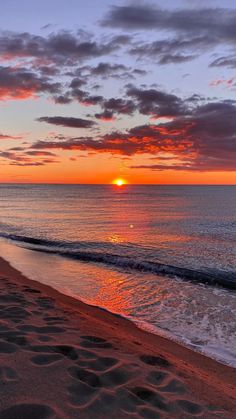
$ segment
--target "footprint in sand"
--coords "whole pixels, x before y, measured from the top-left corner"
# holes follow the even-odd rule
[[[16,381],[18,380],[18,376],[16,371],[12,368],[11,367],[3,366],[4,367],[0,367],[0,381],[3,382],[7,382]]]
[[[6,324],[1,323],[0,326],[0,334],[2,332],[6,332],[10,330],[12,329],[8,329],[10,328],[5,325]]]
[[[156,357],[158,356],[145,355],[145,354],[140,356],[140,360],[146,364],[153,366],[168,367],[170,367],[171,364],[163,357]]]
[[[116,418],[129,418],[129,414],[124,416],[124,413],[122,414],[116,395],[114,395],[103,391],[99,393],[89,405],[86,410],[86,412],[89,418],[96,418],[97,414],[98,411],[100,415],[99,417],[104,419],[111,418],[111,412],[116,412],[116,417],[113,413],[112,415]]]
[[[76,350],[77,349],[72,346],[66,345],[31,345],[33,346],[29,346],[26,350],[28,351],[37,352],[45,354],[52,353],[60,354],[65,357],[72,360],[76,360],[78,359],[78,355]]]
[[[24,292],[36,294],[40,294],[42,292],[40,290],[32,289],[34,288],[25,287],[24,290]]]
[[[96,352],[96,350],[92,351],[93,350],[89,351],[84,349],[79,349],[79,353],[78,351],[79,356],[78,365],[80,366],[89,368],[90,370],[99,371],[105,371],[111,368],[116,365],[119,361],[115,358],[109,357],[100,357]]]
[[[65,329],[58,326],[41,326],[43,327],[34,326],[29,324],[25,324],[21,326],[18,329],[26,332],[32,332],[42,334],[50,333],[54,334],[61,333],[65,332]]]
[[[31,358],[31,362],[36,365],[41,366],[47,366],[55,363],[62,360],[63,358],[64,357],[58,354],[42,354]]]
[[[102,349],[108,348],[112,348],[114,349],[112,344],[104,339],[94,336],[81,336],[82,339],[81,346],[91,348],[104,348]]]
[[[199,415],[202,411],[202,410],[201,406],[195,403],[191,402],[187,400],[178,400],[177,403],[181,408],[184,412],[190,414],[191,416],[195,415]]]
[[[1,411],[0,410],[0,415],[1,419],[41,419],[60,418],[56,415],[54,410],[50,407],[46,405],[38,404],[19,404],[8,408]]]
[[[10,303],[14,303],[25,304],[26,302],[25,298],[21,295],[23,294],[15,293],[12,292],[8,294],[4,294],[0,295],[0,303],[5,303],[9,304]]]
[[[141,418],[146,419],[158,419],[162,417],[155,411],[155,410],[147,408],[143,408],[139,410],[139,414]]]
[[[148,374],[147,379],[147,380],[149,383],[157,386],[165,384],[167,380],[170,376],[168,373],[161,371],[152,371]]]
[[[121,388],[118,388],[115,394],[118,406],[125,412],[128,413],[136,413],[140,405],[143,405],[144,402],[140,399],[136,397],[133,393],[129,391],[125,388],[123,387],[119,387]]]
[[[169,409],[164,397],[159,394],[158,394],[151,389],[147,387],[135,387],[130,389],[131,392],[137,397],[141,400],[151,405],[151,406],[167,412]]]
[[[45,310],[50,309],[54,309],[55,305],[55,300],[53,298],[47,297],[38,297],[36,300],[36,302],[41,309]]]
[[[97,358],[97,354],[94,352],[79,348],[79,358],[82,362],[84,359],[85,363],[88,359],[91,360]]]
[[[67,320],[67,318],[60,316],[47,316],[42,319],[49,325],[51,325],[64,324]]]
[[[18,350],[18,347],[14,344],[7,342],[5,342],[0,340],[0,353],[5,353],[9,354],[14,353]]]
[[[18,323],[24,320],[30,316],[30,313],[26,310],[21,307],[17,306],[12,306],[8,307],[5,307],[5,308],[1,310],[1,319],[11,320],[13,322]]]
[[[107,387],[111,387],[120,386],[127,383],[132,377],[133,374],[128,371],[125,368],[119,367],[108,371],[101,375],[101,380],[103,385]]]
[[[98,375],[94,373],[84,369],[77,367],[72,367],[68,369],[68,373],[74,378],[77,379],[82,382],[87,384],[91,387],[101,387],[102,385],[101,381]]]
[[[171,393],[176,393],[180,395],[185,393],[187,392],[186,388],[183,383],[179,380],[175,379],[172,379],[168,384],[163,387],[162,387],[158,389],[162,392]]]
[[[92,357],[96,359],[91,360],[87,360],[87,359],[81,362],[81,360],[80,359],[80,364],[84,366],[89,368],[94,371],[102,371],[100,372],[106,371],[113,367],[119,362],[117,359],[110,357],[96,357],[98,356],[94,353]]]
[[[2,339],[3,339],[11,343],[13,343],[17,345],[17,346],[24,347],[28,345],[28,343],[27,339],[24,335],[24,333],[20,333],[16,331],[12,332],[8,332],[3,335],[2,333],[1,335]]]
[[[96,394],[97,397],[97,388],[92,387],[89,385],[81,381],[77,381],[79,382],[72,384],[67,388],[69,395],[69,399],[72,404],[78,406],[82,406],[86,405],[92,401]]]
[[[45,335],[39,335],[38,338],[39,341],[44,342],[49,342],[53,340],[53,338],[49,336]]]

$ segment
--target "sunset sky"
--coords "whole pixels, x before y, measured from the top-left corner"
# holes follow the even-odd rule
[[[1,5],[0,32],[0,182],[96,183],[110,183],[116,178],[123,178],[129,183],[179,184],[236,184],[236,2],[229,0],[172,0],[147,2],[143,1],[95,0],[42,0],[38,2],[30,0],[8,0]]]

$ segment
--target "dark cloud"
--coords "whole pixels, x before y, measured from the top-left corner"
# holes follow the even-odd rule
[[[112,98],[104,101],[102,105],[102,106],[105,111],[108,111],[119,114],[131,115],[136,109],[136,107],[133,101],[125,99],[119,98]]]
[[[95,67],[91,68],[90,72],[92,75],[99,76],[106,76],[113,75],[117,73],[123,72],[128,70],[128,67],[122,64],[113,64],[101,62]]]
[[[40,62],[46,64],[74,65],[80,61],[87,59],[94,58],[110,54],[116,50],[127,41],[128,37],[121,36],[119,37],[114,37],[106,42],[99,42],[94,40],[91,36],[78,33],[77,35],[66,31],[62,31],[57,33],[53,33],[46,37],[36,36],[29,33],[24,33],[2,32],[0,35],[0,56],[6,60],[10,60],[18,58],[27,58],[37,60],[36,62]]]
[[[140,69],[133,68],[135,69],[133,69],[122,64],[116,64],[104,62],[100,62],[96,67],[86,67],[89,72],[88,76],[91,77],[101,77],[102,79],[113,78],[123,80],[121,79],[126,79],[130,78],[133,79],[137,76],[145,76],[147,73],[147,71]]]
[[[85,79],[83,78],[84,79],[77,77],[75,79],[74,77],[69,86],[72,89],[77,89],[81,87],[87,83]]]
[[[160,117],[170,117],[185,114],[188,110],[183,100],[175,95],[171,94],[155,89],[141,89],[131,85],[128,88],[126,92],[127,96],[132,97],[132,104],[135,104],[140,113],[146,115],[150,115]]]
[[[202,50],[206,47],[206,37],[194,37],[187,40],[185,36],[181,38],[177,38],[160,40],[147,43],[145,42],[141,42],[133,44],[129,51],[130,54],[144,59],[147,57],[161,64],[168,64],[173,63],[173,64],[186,62],[192,60],[197,57]]]
[[[56,157],[56,154],[48,151],[43,151],[33,150],[31,151],[25,151],[25,154],[30,156],[43,157],[49,156],[54,157]]]
[[[60,141],[39,141],[32,146],[36,149],[52,149],[73,150],[77,150],[101,152],[131,156],[137,154],[150,153],[155,154],[161,151],[166,151],[170,150],[174,151],[191,149],[191,143],[189,143],[188,139],[183,138],[177,142],[178,134],[173,130],[170,134],[164,127],[160,127],[156,125],[143,125],[131,129],[124,133],[117,131],[107,134],[100,138],[94,139],[93,137],[71,138]]]
[[[58,93],[60,89],[60,84],[58,83],[51,82],[49,78],[41,76],[40,77],[36,74],[30,70],[23,68],[0,67],[0,100],[9,99],[24,99],[28,98],[33,97],[41,93],[45,93],[54,94]]]
[[[33,145],[33,149],[51,149],[74,150],[130,156],[141,154],[150,154],[157,157],[161,153],[167,153],[176,161],[167,165],[167,169],[186,170],[212,171],[227,170],[236,170],[236,103],[232,101],[225,101],[197,105],[193,108],[191,104],[187,115],[182,114],[169,121],[164,123],[138,126],[125,132],[114,131],[96,139],[92,137],[64,138],[51,141],[40,141]],[[163,163],[151,165],[132,166],[136,168],[150,168],[153,170],[162,170],[166,167]]]
[[[139,57],[148,57],[153,59],[160,64],[173,64],[185,62],[195,58],[201,53],[207,50],[217,47],[221,44],[235,47],[236,39],[236,9],[212,8],[185,8],[173,10],[163,9],[154,5],[139,5],[133,4],[122,6],[113,6],[108,13],[103,21],[103,25],[107,26],[120,28],[128,30],[155,30],[169,33],[164,39],[148,43],[147,42],[134,44],[130,50],[130,53]],[[213,62],[212,65],[225,66],[235,68],[235,53],[233,57],[223,57]]]
[[[103,96],[99,95],[94,95],[86,91],[82,90],[78,88],[73,88],[70,90],[71,91],[67,93],[71,99],[76,100],[83,105],[88,106],[98,105],[102,103],[103,103],[104,99]]]
[[[168,64],[177,64],[186,62],[194,59],[197,56],[192,55],[174,54],[166,54],[159,58],[159,64],[165,65]]]
[[[234,55],[226,56],[215,59],[210,65],[210,67],[226,67],[234,69],[236,68],[236,54]]]
[[[45,66],[36,67],[37,70],[42,74],[46,76],[52,77],[50,76],[56,76],[59,72],[57,67],[55,66],[49,66],[45,65]]]
[[[135,68],[133,71],[133,73],[134,75],[143,76],[147,75],[149,73],[145,70]]]
[[[67,72],[67,75],[74,76],[78,77],[81,83],[76,86],[69,86],[73,88],[78,88],[82,87],[82,85],[87,83],[95,79],[95,81],[98,77],[104,80],[111,78],[118,80],[135,79],[138,77],[148,75],[147,71],[142,69],[129,67],[123,64],[119,63],[100,62],[96,66],[92,66],[86,65],[78,68],[73,72]]]
[[[76,128],[90,128],[94,126],[95,122],[90,120],[86,120],[81,118],[67,117],[56,116],[52,117],[41,117],[36,120],[40,122],[45,122],[51,124],[65,127]]]
[[[54,96],[54,100],[56,104],[58,104],[65,105],[71,103],[73,99],[71,97],[69,93],[70,92],[66,92],[66,93],[56,96]]]
[[[188,8],[173,10],[162,9],[154,5],[139,5],[131,4],[126,6],[113,6],[103,20],[103,24],[114,28],[115,27],[131,30],[142,29],[148,30],[152,29],[165,30],[171,30],[175,32],[198,34],[202,33],[226,40],[230,42],[235,42],[236,36],[236,13],[235,9],[214,8],[200,8],[196,9]]]
[[[102,120],[103,121],[113,121],[115,119],[114,114],[114,112],[107,110],[104,111],[100,113],[96,113],[94,116],[98,119]]]
[[[53,157],[57,156],[53,153],[48,151],[40,150],[31,150],[23,152],[24,150],[25,149],[18,147],[20,148],[15,148],[15,152],[14,149],[9,150],[5,151],[0,151],[0,158],[10,161],[10,165],[26,167],[24,166],[43,166],[47,164],[55,163],[59,163],[60,162]],[[32,157],[36,157],[33,160]]]

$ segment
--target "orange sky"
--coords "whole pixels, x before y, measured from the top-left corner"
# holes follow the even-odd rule
[[[109,184],[116,178],[121,177],[131,184],[232,184],[236,184],[236,172],[204,172],[176,171],[172,170],[164,171],[152,171],[145,169],[136,170],[125,168],[121,168],[117,163],[117,159],[108,160],[106,155],[99,155],[89,159],[89,165],[85,158],[82,158],[77,161],[66,161],[62,164],[54,164],[49,166],[29,167],[0,166],[0,174],[1,182],[12,183],[71,183],[78,184],[82,183],[89,184]]]

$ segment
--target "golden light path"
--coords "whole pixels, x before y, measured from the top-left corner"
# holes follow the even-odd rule
[[[115,185],[120,187],[126,184],[127,184],[126,180],[122,178],[118,178],[112,181],[114,182],[111,182]]]

